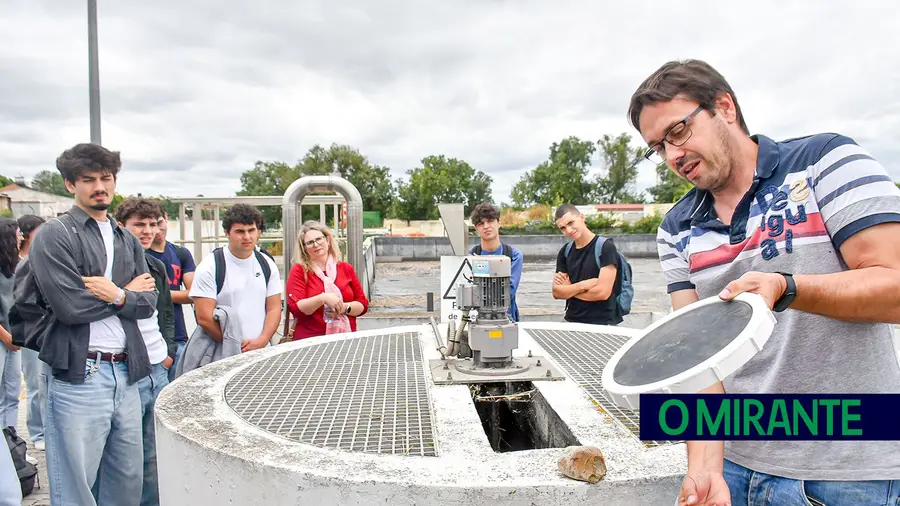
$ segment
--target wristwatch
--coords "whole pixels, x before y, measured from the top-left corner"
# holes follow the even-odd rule
[[[795,282],[791,274],[781,272],[777,272],[785,278],[787,284],[785,291],[779,299],[775,303],[773,307],[773,312],[781,312],[788,308],[795,298],[796,298],[797,290]]]

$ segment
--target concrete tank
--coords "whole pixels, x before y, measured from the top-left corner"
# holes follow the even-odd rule
[[[684,444],[639,441],[636,413],[618,408],[606,398],[600,384],[601,370],[614,351],[637,331],[624,328],[549,322],[521,323],[517,357],[540,355],[563,374],[564,380],[523,382],[529,400],[505,411],[506,425],[484,414],[484,397],[478,397],[475,386],[435,384],[428,360],[441,359],[430,324],[328,336],[281,345],[217,362],[182,376],[162,391],[156,405],[158,462],[162,506],[214,505],[429,505],[674,504],[686,466]],[[608,474],[596,485],[568,479],[557,471],[557,462],[567,445],[599,446],[606,458]]]

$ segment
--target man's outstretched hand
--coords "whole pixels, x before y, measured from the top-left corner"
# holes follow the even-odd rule
[[[730,491],[721,473],[713,472],[699,472],[697,473],[689,473],[684,479],[679,497],[678,506],[731,506],[731,498]]]

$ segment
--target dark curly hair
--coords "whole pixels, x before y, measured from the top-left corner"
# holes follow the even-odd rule
[[[116,220],[124,225],[129,219],[133,217],[159,220],[163,215],[163,210],[158,200],[135,197],[129,197],[120,203],[117,207],[115,213]]]
[[[249,225],[254,223],[261,232],[264,226],[264,220],[262,214],[254,205],[238,203],[230,207],[223,216],[222,221],[223,228],[226,233],[230,232],[231,228],[234,224]]]
[[[631,124],[640,132],[639,120],[641,112],[646,105],[670,101],[680,94],[695,102],[711,114],[715,114],[715,102],[720,93],[730,94],[735,106],[738,121],[743,131],[749,135],[749,131],[736,96],[730,85],[721,74],[706,62],[700,60],[669,61],[658,69],[640,85],[631,98],[628,113]]]
[[[0,219],[0,272],[8,278],[13,277],[19,258],[19,248],[17,236],[18,224],[16,220],[8,218]]]
[[[500,209],[492,203],[487,202],[476,205],[473,209],[470,216],[471,220],[473,226],[477,226],[484,220],[500,220]]]
[[[28,244],[32,232],[45,222],[43,218],[33,215],[23,215],[17,219],[18,226],[23,236],[22,240],[19,244],[19,249],[22,250]]]
[[[105,174],[111,174],[115,179],[121,167],[121,160],[119,151],[111,151],[99,145],[90,143],[80,143],[66,150],[56,160],[57,168],[64,179],[73,183],[86,172],[99,172]]]

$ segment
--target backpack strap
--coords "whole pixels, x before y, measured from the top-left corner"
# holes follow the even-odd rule
[[[271,275],[271,268],[269,264],[264,255],[267,254],[262,253],[258,250],[254,249],[254,253],[260,265],[264,275],[267,288]]]
[[[480,244],[478,244],[472,248],[471,253],[475,255],[479,255],[482,253],[482,249]]]
[[[506,244],[502,244],[502,254],[508,257],[512,260],[513,256],[513,251],[512,247]]]
[[[575,241],[571,241],[566,244],[564,254],[565,257],[568,257],[573,247]]]
[[[215,276],[217,289],[216,293],[219,294],[223,288],[225,280],[226,270],[226,261],[223,249],[220,247],[213,250],[213,253],[215,262]]]
[[[189,251],[185,247],[175,244],[173,244],[175,251],[181,267],[188,263],[188,255],[190,255]]]
[[[226,274],[226,262],[223,247],[220,247],[213,250],[215,262],[215,272],[217,291],[218,295],[223,288]],[[261,267],[267,286],[271,277],[271,268],[263,253],[254,249],[254,254]]]
[[[595,244],[595,248],[594,255],[596,263],[599,270],[600,266],[600,257],[602,253],[602,248],[606,240],[606,238],[602,236],[598,235]]]

